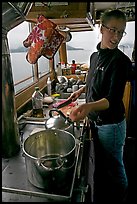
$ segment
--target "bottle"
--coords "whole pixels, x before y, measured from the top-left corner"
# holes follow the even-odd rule
[[[76,67],[75,60],[72,60],[71,70],[71,74],[75,74]]]
[[[65,67],[65,63],[63,62],[61,62],[61,69],[64,69]]]
[[[40,92],[39,87],[35,87],[35,90],[33,94],[32,95],[32,103],[33,113],[33,117],[35,117],[39,118],[43,117],[43,94]]]
[[[50,77],[48,77],[47,82],[47,93],[50,97],[51,95],[51,82]]]
[[[57,70],[57,76],[62,76],[62,74],[61,63],[58,63]]]

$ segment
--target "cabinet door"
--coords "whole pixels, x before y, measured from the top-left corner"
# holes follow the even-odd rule
[[[124,92],[123,101],[125,108],[126,119],[127,121],[128,122],[130,114],[130,110],[131,96],[131,82],[127,82],[125,88]]]
[[[85,178],[85,182],[87,186],[88,184],[88,195],[89,193],[88,197],[90,194],[90,198],[88,198],[92,203],[93,199],[94,185],[94,178],[95,162],[95,158],[94,149],[93,138],[89,139],[85,139],[83,147],[83,153],[82,170],[82,176],[83,174]]]

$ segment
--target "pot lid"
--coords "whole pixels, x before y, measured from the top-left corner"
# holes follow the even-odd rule
[[[69,123],[67,119],[63,118],[61,115],[58,115],[54,116],[48,119],[46,123],[46,128],[49,129],[60,129],[64,130],[68,128],[68,126],[69,128],[71,124]]]
[[[72,39],[72,34],[69,32],[68,31],[65,41],[68,42]]]

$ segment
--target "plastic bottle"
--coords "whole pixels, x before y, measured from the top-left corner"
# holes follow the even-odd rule
[[[57,70],[57,76],[62,76],[62,74],[61,63],[58,63]]]
[[[63,62],[61,62],[61,69],[64,69],[65,67],[65,63]]]
[[[39,118],[43,117],[43,94],[40,92],[39,87],[35,87],[35,90],[33,94],[32,95],[32,103],[33,113],[33,117],[38,117]]]
[[[48,77],[47,82],[47,93],[50,97],[51,95],[51,82],[50,77]]]

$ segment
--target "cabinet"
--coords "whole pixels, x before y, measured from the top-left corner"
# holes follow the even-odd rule
[[[127,122],[129,119],[130,113],[130,109],[131,95],[131,82],[127,82],[125,86],[124,94],[123,98],[123,102],[125,107],[125,111]]]

